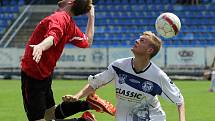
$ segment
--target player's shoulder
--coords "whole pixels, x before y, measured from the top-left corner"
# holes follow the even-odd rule
[[[69,14],[64,11],[57,11],[53,13],[47,18],[62,20],[69,20],[72,18],[68,15]]]
[[[160,67],[155,64],[156,63],[151,62],[151,66],[152,70],[158,74],[160,76],[167,76],[167,75]]]
[[[122,58],[118,59],[113,62],[115,64],[122,64],[131,63],[132,57],[127,57],[129,58]]]
[[[129,58],[121,58],[116,60],[112,62],[109,66],[113,66],[120,67],[125,65],[129,65],[127,64],[131,63],[132,57],[127,57]]]

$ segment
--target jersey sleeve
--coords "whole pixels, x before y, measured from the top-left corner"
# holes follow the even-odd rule
[[[46,33],[45,37],[52,36],[54,37],[54,45],[57,45],[58,41],[59,42],[63,35],[66,30],[67,22],[68,24],[67,19],[69,19],[64,16],[62,15],[64,14],[54,14],[52,15],[47,18],[48,24],[46,27],[47,27],[47,35]]]
[[[161,79],[161,83],[162,91],[161,96],[165,99],[170,101],[178,105],[181,105],[182,104],[184,100],[182,95],[179,89],[178,88],[171,80],[166,74],[162,74]]]
[[[71,43],[76,46],[82,48],[87,48],[89,46],[88,42],[88,38],[75,24],[75,28],[74,33],[75,33],[73,39],[72,37]]]
[[[110,64],[106,70],[93,76],[90,75],[88,78],[89,85],[93,87],[95,89],[96,89],[111,82],[115,77],[115,73],[112,67],[112,64]]]

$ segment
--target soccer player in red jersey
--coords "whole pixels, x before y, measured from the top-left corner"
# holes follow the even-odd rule
[[[92,4],[92,0],[62,0],[58,2],[59,9],[48,17],[46,17],[39,22],[26,45],[25,51],[24,55],[21,60],[21,72],[22,92],[24,107],[29,121],[44,121],[45,114],[53,114],[55,107],[55,102],[53,97],[53,93],[51,88],[52,80],[52,75],[57,61],[60,57],[63,51],[65,44],[70,43],[78,47],[82,48],[86,48],[90,47],[93,41],[94,29],[94,8]],[[88,17],[88,21],[85,35],[79,28],[78,28],[74,21],[72,17],[80,15],[87,13]],[[55,117],[49,117],[50,120]]]

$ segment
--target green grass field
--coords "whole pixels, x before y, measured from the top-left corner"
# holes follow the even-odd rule
[[[209,88],[210,82],[208,81],[175,81],[176,85],[180,88],[184,96],[186,105],[186,117],[187,121],[214,121],[215,119],[214,115],[215,109],[215,93],[211,93],[207,92],[208,86]],[[0,121],[27,121],[22,104],[22,100],[20,86],[20,80],[0,80]],[[61,96],[67,94],[74,94],[88,82],[84,81],[74,81],[58,80],[53,81],[53,89],[55,97],[56,103],[61,103]],[[167,121],[177,121],[178,119],[177,110],[175,105],[164,100],[160,99],[163,107],[167,115]],[[115,103],[115,95],[113,86],[114,85],[110,84],[100,89],[97,92],[97,94],[106,99]],[[110,115],[94,112],[98,121],[114,121],[114,117],[108,116]],[[72,117],[79,117],[79,114]]]

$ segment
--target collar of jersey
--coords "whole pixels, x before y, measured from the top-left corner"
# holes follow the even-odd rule
[[[146,68],[141,71],[137,72],[134,67],[133,64],[133,59],[132,57],[131,62],[132,68],[135,73],[138,74],[142,73],[148,70],[151,65],[151,61],[146,67]]]

